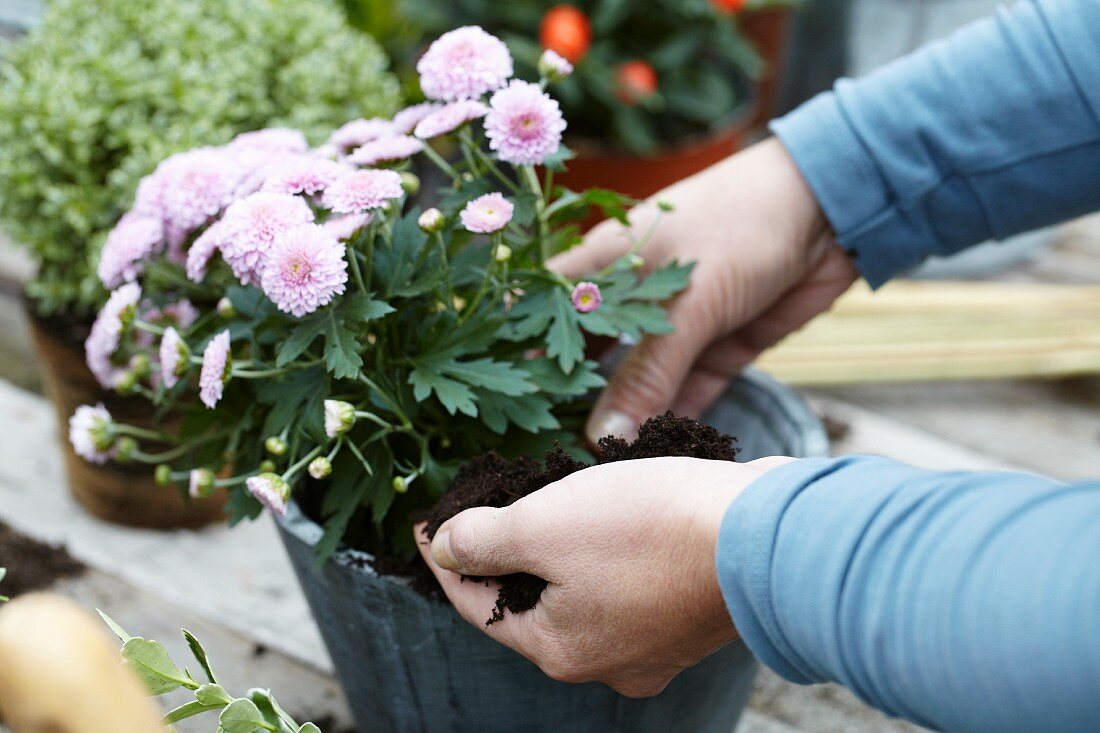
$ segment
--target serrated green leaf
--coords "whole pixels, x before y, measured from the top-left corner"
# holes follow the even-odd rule
[[[563,372],[567,374],[571,373],[576,364],[583,359],[584,340],[577,319],[578,315],[564,290],[554,289],[552,321],[546,335],[547,355],[552,358],[556,358]]]
[[[647,275],[626,297],[632,300],[661,301],[668,299],[688,287],[695,264],[693,261],[681,266],[678,262],[673,262]]]
[[[122,656],[127,664],[142,680],[152,695],[160,695],[190,684],[189,676],[171,660],[166,649],[160,643],[133,636],[123,645]]]
[[[372,298],[365,294],[359,293],[345,300],[340,307],[341,314],[356,323],[363,323],[383,317],[396,311],[386,302]]]
[[[363,360],[360,353],[361,347],[355,333],[335,317],[331,315],[326,332],[326,340],[324,354],[327,369],[338,379],[356,377],[363,364]]]
[[[589,333],[598,336],[603,336],[617,338],[621,333],[620,329],[607,317],[607,312],[614,308],[614,304],[610,304],[599,310],[579,315],[578,321],[582,328]]]
[[[486,426],[495,433],[502,434],[506,431],[509,425],[515,425],[526,431],[534,433],[544,430],[555,430],[561,425],[552,413],[552,402],[540,395],[525,395],[518,397],[509,397],[500,393],[483,390],[477,390],[479,417]]]
[[[217,685],[217,680],[214,674],[206,653],[199,641],[187,630],[183,628],[182,633],[193,655],[204,671],[210,683]]]
[[[121,628],[114,620],[101,610],[96,609],[100,617],[123,643],[127,642],[133,637]]]
[[[318,336],[325,332],[331,316],[325,312],[314,316],[300,323],[291,329],[288,336],[279,347],[277,352],[276,365],[282,367],[290,363],[304,352]]]
[[[506,395],[515,396],[537,392],[537,387],[528,380],[528,372],[507,362],[496,361],[487,357],[465,362],[453,361],[429,364],[422,367],[443,375],[454,378],[474,387],[482,387]]]
[[[598,372],[598,363],[587,359],[569,374],[563,373],[556,361],[546,358],[541,358],[525,362],[523,366],[532,376],[532,380],[543,393],[567,397],[580,396],[590,391],[604,386],[607,382]]]
[[[454,415],[456,411],[476,418],[477,412],[474,392],[465,384],[428,368],[416,368],[409,374],[408,383],[414,387],[414,397],[419,401],[425,401],[433,392],[450,415]]]
[[[269,725],[264,719],[259,709],[250,699],[240,698],[235,700],[224,709],[219,717],[219,726],[224,733],[254,733],[259,730],[267,730]]]

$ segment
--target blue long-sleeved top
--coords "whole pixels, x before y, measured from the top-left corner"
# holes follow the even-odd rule
[[[1024,474],[937,473],[876,457],[797,461],[768,473],[732,503],[724,519],[717,552],[719,580],[733,620],[752,651],[782,676],[798,682],[839,681],[880,710],[947,731],[1100,731],[1100,481],[1068,485]],[[1100,208],[1100,0],[1039,0],[1022,2],[859,81],[846,81],[773,124],[864,277],[875,287],[933,254],[949,254],[989,238],[999,238]]]

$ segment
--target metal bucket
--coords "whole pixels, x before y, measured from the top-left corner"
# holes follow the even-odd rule
[[[450,605],[427,600],[395,578],[377,576],[365,566],[369,554],[344,549],[318,568],[313,550],[323,531],[293,505],[279,529],[362,733],[434,733],[538,731],[665,733],[672,731],[730,733],[746,703],[756,665],[743,643],[730,644],[679,675],[660,695],[646,699],[628,699],[597,683],[571,685],[550,680],[536,666],[463,621]],[[744,461],[767,455],[821,456],[829,447],[821,424],[795,392],[752,370],[738,380],[704,419],[719,429],[739,437]]]

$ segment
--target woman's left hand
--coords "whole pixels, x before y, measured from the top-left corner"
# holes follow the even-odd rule
[[[686,458],[659,458],[612,463],[585,469],[503,508],[468,509],[442,525],[430,547],[422,524],[415,527],[421,552],[455,607],[465,619],[534,662],[550,676],[566,682],[602,681],[628,697],[657,695],[675,675],[737,636],[725,606],[716,575],[715,554],[719,530],[726,509],[746,487],[770,469],[794,459],[774,457],[743,464]],[[496,576],[520,572],[534,574],[550,582],[535,608],[486,626],[497,599],[497,584],[461,582],[461,575]]]

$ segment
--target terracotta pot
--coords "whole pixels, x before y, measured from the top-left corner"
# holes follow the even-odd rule
[[[729,126],[713,135],[670,148],[654,156],[642,157],[620,152],[606,151],[590,146],[576,145],[577,156],[566,163],[567,171],[556,175],[555,181],[575,191],[596,187],[609,189],[640,199],[648,197],[676,182],[721,161],[743,147],[750,129],[752,114],[745,114]]]
[[[639,156],[603,148],[598,143],[570,140],[578,156],[567,163],[568,171],[556,177],[560,183],[574,190],[596,187],[614,190],[639,199],[647,197],[726,158],[742,148],[756,131],[774,113],[780,73],[784,64],[792,18],[790,10],[780,8],[749,13],[742,17],[742,28],[757,48],[767,65],[764,74],[755,87],[753,103],[745,105],[730,124],[710,135],[690,140],[665,149],[653,156]],[[600,220],[595,217],[584,224],[590,226]]]
[[[787,54],[793,23],[792,10],[784,8],[776,8],[746,13],[741,18],[741,27],[745,34],[753,43],[765,64],[764,72],[757,82],[757,105],[754,125],[763,125],[775,115],[780,80],[787,64]]]
[[[224,493],[200,500],[189,500],[176,488],[157,485],[154,480],[152,468],[146,465],[92,464],[75,454],[68,439],[68,420],[78,406],[102,402],[116,419],[140,426],[149,426],[152,410],[148,402],[137,398],[125,398],[102,389],[86,366],[81,341],[65,328],[42,320],[28,310],[32,339],[40,358],[44,391],[56,409],[60,444],[64,454],[71,491],[80,504],[92,514],[107,521],[130,526],[161,529],[198,527],[223,518]]]

